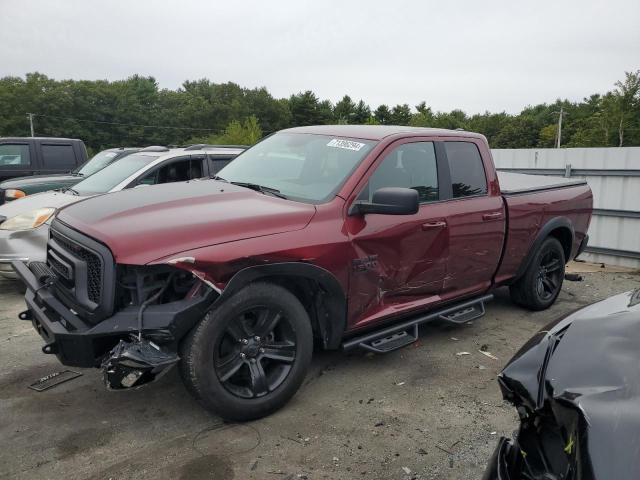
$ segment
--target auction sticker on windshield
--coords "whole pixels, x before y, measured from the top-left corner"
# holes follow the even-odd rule
[[[366,145],[363,143],[340,139],[332,139],[326,146],[332,147],[358,151]]]

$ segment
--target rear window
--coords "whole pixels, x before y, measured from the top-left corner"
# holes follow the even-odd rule
[[[41,147],[42,156],[45,169],[70,170],[74,168],[76,163],[75,160],[75,156],[72,145],[58,144],[60,145],[44,144]]]
[[[29,147],[28,145],[20,144],[0,144],[0,167],[17,166],[27,166],[31,164],[30,160]]]
[[[470,142],[444,142],[447,158],[449,163],[453,194],[453,198],[459,198],[487,194],[487,188],[486,176],[480,152],[475,144]]]

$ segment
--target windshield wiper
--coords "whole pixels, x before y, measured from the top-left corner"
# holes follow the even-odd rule
[[[63,188],[62,193],[70,192],[75,195],[78,196],[80,196],[79,192],[76,190],[70,187],[68,187],[64,189]]]
[[[280,198],[287,199],[287,196],[283,194],[277,189],[253,183],[239,182],[233,182],[232,180],[231,184],[251,189],[259,192],[265,194],[270,194]]]
[[[210,177],[211,179],[221,181],[228,183],[229,183],[228,180],[225,179],[217,175],[214,175]]]

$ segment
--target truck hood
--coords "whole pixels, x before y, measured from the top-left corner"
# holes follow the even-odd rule
[[[44,192],[39,194],[29,195],[20,199],[5,203],[0,208],[0,216],[9,218],[32,211],[36,209],[49,207],[59,209],[63,207],[87,198],[86,196],[80,196],[59,192]]]
[[[58,184],[66,186],[75,184],[84,179],[83,176],[63,174],[58,174],[56,175],[38,175],[15,178],[0,183],[0,188],[5,189],[20,189],[26,187],[34,187],[42,185],[53,184],[58,185]]]
[[[245,188],[213,180],[201,180],[125,190],[90,199],[67,208],[60,212],[57,219],[107,245],[111,250],[117,262],[125,264],[145,264],[166,256],[197,248],[251,238],[298,230],[306,227],[316,211],[313,205],[277,198]]]

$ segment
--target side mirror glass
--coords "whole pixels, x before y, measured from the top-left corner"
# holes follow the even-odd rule
[[[365,201],[358,201],[354,202],[349,212],[349,215],[368,214],[374,213],[378,214],[397,215],[409,215],[417,213],[419,209],[419,199],[417,191],[409,188],[391,187],[386,187],[376,190],[373,194],[371,202]]]

